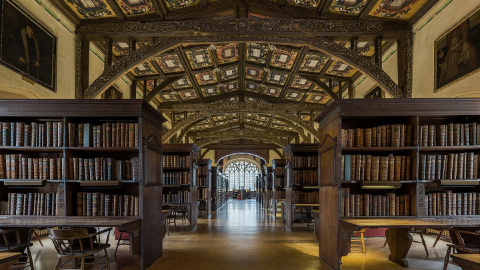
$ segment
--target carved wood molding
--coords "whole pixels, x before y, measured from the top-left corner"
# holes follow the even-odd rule
[[[381,69],[362,56],[324,37],[305,37],[283,36],[275,36],[263,35],[259,36],[251,35],[244,36],[240,35],[226,35],[222,36],[213,36],[207,37],[203,36],[187,37],[179,37],[159,38],[141,48],[130,53],[108,68],[88,87],[85,94],[85,98],[94,98],[100,94],[129,70],[153,56],[180,45],[191,44],[206,42],[218,43],[235,42],[251,42],[249,41],[283,44],[302,44],[309,45],[329,55],[346,63],[362,72],[369,77],[383,89],[388,92],[394,97],[403,97],[403,93],[399,86]]]
[[[158,37],[165,36],[192,36],[200,34],[205,35],[233,34],[241,32],[241,34],[276,34],[280,35],[289,34],[299,36],[328,36],[349,35],[376,34],[399,31],[408,29],[408,24],[404,22],[388,22],[377,20],[329,20],[305,19],[252,18],[245,19],[239,18],[224,18],[220,19],[189,20],[173,21],[149,21],[145,22],[137,21],[123,21],[104,23],[86,24],[79,26],[78,31],[86,34],[119,35],[133,37],[145,37],[146,35]]]
[[[210,138],[197,141],[195,143],[198,147],[202,148],[207,146],[210,144],[216,143],[222,141],[235,140],[239,138],[238,136],[239,136],[236,132],[232,132],[232,133],[223,137]],[[251,139],[260,139],[260,140],[268,142],[278,146],[278,147],[283,148],[287,146],[288,142],[281,140],[275,138],[265,137],[261,134],[249,135],[248,133],[243,135],[242,134],[242,138]]]
[[[281,103],[273,103],[260,100],[256,102],[241,103],[237,102],[232,102],[228,100],[222,100],[214,103],[210,103],[194,102],[175,104],[163,107],[161,104],[158,108],[160,110],[165,110],[181,112],[188,111],[200,111],[221,112],[225,113],[230,112],[234,113],[240,110],[247,110],[250,112],[282,112],[289,111],[293,112],[304,111],[322,111],[327,107],[322,104],[311,104]]]

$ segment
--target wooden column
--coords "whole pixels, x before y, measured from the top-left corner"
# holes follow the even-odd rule
[[[410,31],[406,31],[402,34],[397,43],[398,45],[398,49],[397,53],[398,57],[398,86],[402,89],[403,93],[403,97],[412,98],[412,57],[413,35],[411,29]]]
[[[89,42],[83,33],[78,33],[76,41],[75,78],[75,99],[84,99],[84,93],[89,84]]]
[[[376,65],[381,68],[382,68],[382,58],[383,50],[382,37],[376,37],[374,40],[374,49],[375,65]]]
[[[104,69],[106,69],[112,65],[113,61],[113,40],[109,38],[108,37],[105,41],[105,56]]]
[[[136,99],[136,94],[137,80],[132,80],[132,83],[130,89],[130,99]]]

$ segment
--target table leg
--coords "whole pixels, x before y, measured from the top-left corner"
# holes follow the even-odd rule
[[[408,263],[405,258],[411,246],[413,240],[411,235],[408,233],[409,229],[407,228],[390,228],[386,230],[386,237],[390,251],[389,260],[393,262],[398,264],[403,267],[408,267]]]

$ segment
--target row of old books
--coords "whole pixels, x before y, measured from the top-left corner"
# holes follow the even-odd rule
[[[122,160],[111,158],[100,157],[92,158],[81,158],[76,157],[72,158],[68,158],[68,179],[71,180],[139,180],[139,157],[133,157],[132,159]]]
[[[281,176],[285,175],[285,167],[277,167],[279,166],[275,167],[275,176]]]
[[[277,190],[275,191],[276,195],[276,199],[286,199],[286,191],[284,190]]]
[[[350,194],[350,188],[341,188],[341,204],[340,208],[342,217],[363,216],[410,216],[411,198],[409,194],[398,195],[393,193],[389,193],[385,195],[357,194]]]
[[[297,204],[305,203],[312,204],[319,203],[319,194],[318,189],[315,191],[307,191],[309,192],[303,191],[292,191],[292,203]]]
[[[403,156],[390,154],[387,156],[357,155],[342,155],[341,164],[342,173],[344,181],[398,181],[414,179],[412,176],[412,158],[409,156]]]
[[[208,167],[206,166],[198,166],[198,175],[208,175],[209,173]]]
[[[53,121],[49,121],[45,122],[33,122],[29,123],[19,122],[1,122],[0,139],[0,145],[5,146],[43,147],[63,147],[63,122]]]
[[[317,185],[318,183],[317,174],[317,170],[294,170],[293,172],[292,170],[293,179],[292,184],[295,185]]]
[[[0,155],[0,179],[45,179],[58,180],[62,179],[63,171],[63,158],[30,158],[23,154],[8,154],[4,155]]]
[[[208,197],[208,189],[204,188],[202,189],[197,189],[197,199],[207,199]]]
[[[474,154],[473,152],[465,152],[461,153],[438,154],[426,155],[420,155],[419,179],[432,180],[457,179],[478,179],[479,161],[479,156]]]
[[[282,177],[283,178],[276,178],[275,181],[275,187],[285,187],[286,185],[286,179]]]
[[[90,123],[68,123],[68,146],[71,147],[139,147],[139,132],[138,123],[122,122],[107,122],[98,125],[94,125]]]
[[[480,125],[475,122],[470,123],[449,123],[445,125],[420,125],[420,138],[419,145],[424,147],[431,146],[461,146],[480,145],[480,138],[476,132]]]
[[[342,129],[341,138],[343,147],[397,147],[412,146],[413,125],[397,124],[393,124],[391,125],[383,125],[370,128]]]
[[[168,194],[164,194],[162,195],[163,199],[163,203],[190,203],[190,192],[188,191],[169,191]]]
[[[444,215],[476,215],[480,214],[480,194],[475,192],[464,192],[454,193],[450,190],[445,192],[428,193],[425,197],[425,215],[429,216]]]
[[[177,168],[190,167],[190,156],[169,155],[164,155],[163,158],[163,166],[167,168]]]
[[[208,178],[206,177],[199,177],[197,181],[197,185],[200,187],[207,187],[208,185]]]
[[[295,167],[301,167],[316,168],[318,165],[318,155],[314,155],[316,156],[293,156],[292,159],[292,166]]]
[[[139,198],[136,196],[124,194],[124,195],[109,194],[96,192],[77,192],[77,216],[139,216]]]
[[[164,172],[163,175],[163,179],[164,185],[188,185],[190,182],[190,173],[188,172]]]
[[[8,215],[46,215],[50,216],[58,214],[58,203],[59,201],[57,193],[53,192],[54,193],[8,193]]]

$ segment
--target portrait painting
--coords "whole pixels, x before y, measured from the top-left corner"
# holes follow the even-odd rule
[[[55,72],[56,62],[55,58],[56,40],[55,36],[11,0],[1,0],[0,8],[1,20],[0,43],[0,63],[34,82],[39,84],[55,92]]]
[[[383,90],[381,88],[377,86],[369,91],[364,95],[364,98],[385,98],[385,94]]]
[[[438,39],[435,42],[435,92],[436,92],[447,86],[452,84],[478,70],[480,66],[480,9],[466,19],[461,22]]]

